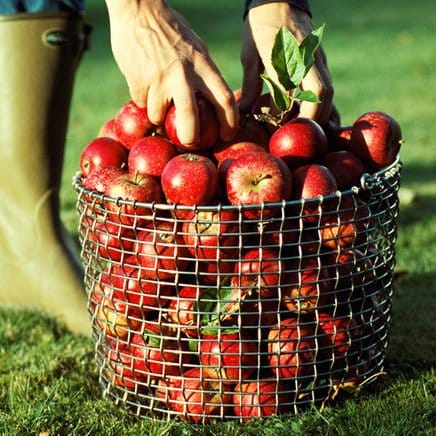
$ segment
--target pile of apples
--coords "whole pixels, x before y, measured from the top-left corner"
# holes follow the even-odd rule
[[[350,126],[327,132],[313,120],[295,117],[277,128],[249,117],[231,142],[219,141],[217,118],[211,105],[199,96],[200,142],[194,149],[179,142],[175,125],[176,110],[172,105],[162,126],[151,125],[146,110],[129,101],[102,127],[97,137],[84,147],[80,159],[82,191],[79,198],[80,228],[84,260],[88,266],[86,284],[104,380],[155,408],[194,422],[233,416],[242,420],[291,411],[297,401],[310,401],[312,389],[325,396],[335,380],[359,382],[377,366],[376,360],[370,365],[376,342],[384,340],[386,319],[383,298],[379,296],[390,273],[370,235],[375,227],[369,200],[357,187],[363,174],[376,172],[395,162],[401,145],[401,130],[395,119],[382,111],[364,113]]]

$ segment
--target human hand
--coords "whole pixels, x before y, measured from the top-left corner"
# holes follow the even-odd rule
[[[181,142],[188,146],[195,146],[199,139],[199,120],[195,94],[200,94],[212,103],[215,109],[220,127],[220,136],[224,141],[232,138],[238,126],[238,110],[232,90],[227,85],[209,55],[206,46],[194,32],[181,15],[167,6],[164,0],[106,0],[110,21],[112,50],[116,61],[128,84],[131,96],[137,105],[147,108],[149,120],[156,125],[162,125],[168,108],[172,102],[176,105],[177,115],[176,131]]]
[[[314,29],[309,15],[303,10],[283,2],[271,2],[250,9],[245,20],[243,44],[241,54],[241,59],[243,67],[243,76],[242,95],[240,103],[240,113],[250,113],[256,101],[262,90],[262,81],[260,74],[265,71],[276,80],[277,76],[271,64],[271,53],[276,34],[283,25],[292,32],[299,43]],[[332,108],[333,88],[325,54],[320,46],[315,53],[315,63],[302,82],[302,88],[313,91],[322,103],[317,104],[308,102],[301,102],[298,116],[310,118],[315,120],[322,124],[326,123],[330,119]]]

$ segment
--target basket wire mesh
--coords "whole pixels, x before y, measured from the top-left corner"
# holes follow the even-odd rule
[[[388,341],[391,312],[401,163],[398,159],[393,165],[375,174],[362,176],[360,187],[314,199],[248,206],[184,206],[136,203],[108,197],[85,189],[79,172],[72,181],[78,194],[79,236],[100,384],[105,395],[128,406],[135,414],[169,419],[176,417],[197,423],[218,419],[235,419],[246,421],[253,417],[284,413],[296,413],[313,404],[323,405],[337,394],[338,388],[348,383],[356,386],[374,380],[382,371]],[[247,212],[253,208],[258,219],[247,218]]]

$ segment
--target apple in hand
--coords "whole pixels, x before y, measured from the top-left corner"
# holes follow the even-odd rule
[[[304,221],[313,223],[318,221],[324,208],[328,208],[327,202],[321,202],[316,197],[329,195],[335,193],[338,189],[336,181],[333,175],[328,168],[323,165],[315,164],[307,164],[297,168],[292,172],[293,178],[293,199],[298,200],[305,200],[314,199],[314,201],[305,201],[301,211],[298,206],[298,213],[302,213]]]
[[[172,143],[181,148],[188,151],[203,150],[211,147],[217,142],[219,131],[219,126],[217,117],[213,105],[207,100],[200,96],[197,96],[196,102],[197,101],[199,120],[199,131],[200,138],[198,144],[191,146],[182,143],[179,138],[177,132],[177,109],[174,104],[170,106],[165,117],[164,124],[166,135]]]
[[[149,220],[151,216],[151,211],[149,207],[137,205],[136,202],[147,203],[152,203],[154,202],[161,203],[163,199],[162,192],[159,184],[153,177],[143,175],[127,173],[113,180],[107,187],[105,194],[115,199],[127,200],[130,203],[125,204],[121,201],[107,201],[107,208],[112,212],[111,217],[114,221],[118,221],[124,224],[129,225],[135,224],[139,225]]]
[[[153,125],[148,118],[147,109],[137,106],[132,99],[122,106],[118,113],[116,114],[114,122],[114,131],[119,141],[123,143],[126,148],[130,149],[137,140],[153,131]]]
[[[289,200],[292,190],[292,176],[290,170],[282,160],[268,153],[262,153],[250,152],[243,155],[231,163],[227,171],[226,178],[226,191],[229,202],[233,205],[258,205],[262,203],[277,203],[285,200]],[[277,208],[267,207],[255,207],[251,208],[243,208],[242,213],[248,219],[253,219],[266,218],[272,216],[277,212]]]
[[[123,144],[111,138],[104,137],[102,138],[96,138],[86,145],[82,151],[80,158],[80,169],[84,177],[86,177],[93,171],[98,168],[108,166],[119,167],[121,168],[127,165],[128,154],[126,149]]]
[[[318,160],[327,152],[328,146],[327,138],[322,128],[316,121],[306,118],[295,118],[277,129],[269,140],[269,149],[270,153],[283,159],[291,169],[301,165],[314,162]]]
[[[161,177],[161,185],[166,199],[169,204],[190,205],[203,205],[207,204],[211,201],[215,194],[217,183],[217,170],[215,165],[208,157],[192,153],[183,153],[172,158],[166,165],[163,170]]]
[[[128,158],[128,166],[129,172],[152,176],[159,179],[165,166],[171,159],[177,155],[177,151],[175,146],[165,138],[157,136],[146,136],[136,141],[130,150]]]
[[[324,164],[330,171],[336,180],[338,189],[342,191],[348,190],[353,186],[359,186],[360,180],[365,171],[365,167],[357,156],[349,151],[343,150],[341,151],[334,151],[327,153],[324,157]]]
[[[400,150],[402,139],[402,133],[399,123],[391,116],[385,112],[377,111],[371,111],[363,114],[357,118],[352,127],[352,131],[350,141],[350,151],[356,154],[365,165],[369,171],[377,171],[388,166],[394,162]]]

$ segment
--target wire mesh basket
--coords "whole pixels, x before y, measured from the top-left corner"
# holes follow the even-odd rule
[[[252,418],[282,413],[295,413],[313,404],[322,405],[333,398],[341,386],[368,384],[382,372],[390,325],[401,163],[398,159],[393,165],[375,174],[363,176],[359,187],[314,199],[248,206],[213,205],[196,207],[138,203],[111,198],[83,188],[81,175],[77,173],[73,182],[78,195],[79,235],[100,383],[104,394],[118,403],[125,403],[134,413],[170,419],[176,417],[196,423],[219,419],[236,419],[244,422]]]

